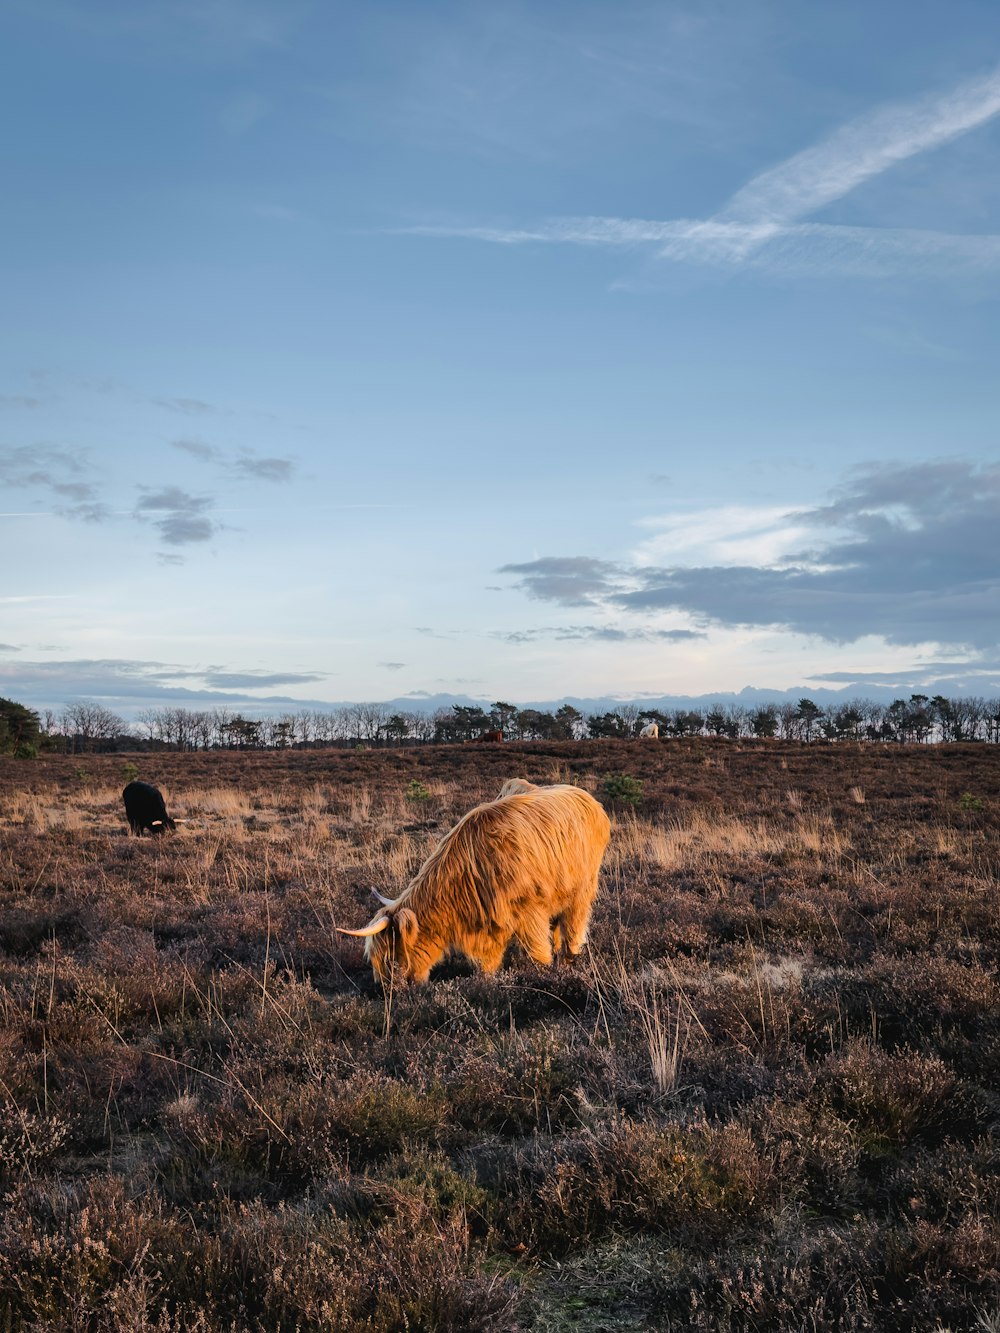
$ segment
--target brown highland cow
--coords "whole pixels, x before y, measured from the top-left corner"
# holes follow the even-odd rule
[[[463,952],[489,973],[498,969],[510,940],[515,937],[533,960],[551,965],[554,952],[574,957],[584,945],[601,863],[610,835],[609,817],[589,793],[570,785],[539,787],[518,778],[505,782],[498,799],[475,807],[444,837],[402,893],[394,900],[381,898],[383,907],[365,928],[339,932],[366,939],[365,951],[379,980],[387,982],[395,969],[405,981],[426,982],[432,967],[448,952]]]

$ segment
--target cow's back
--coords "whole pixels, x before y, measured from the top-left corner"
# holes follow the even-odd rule
[[[580,788],[562,785],[520,790],[474,808],[446,836],[417,873],[406,896],[418,910],[423,904],[452,915],[464,929],[481,929],[491,924],[508,925],[531,907],[545,906],[554,917],[583,891],[592,896],[610,833],[610,822],[600,803]]]

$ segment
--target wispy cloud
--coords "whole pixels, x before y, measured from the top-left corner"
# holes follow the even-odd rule
[[[40,487],[74,499],[81,500],[90,496],[92,488],[88,482],[81,480],[88,470],[88,465],[80,452],[39,445],[0,449],[0,481],[8,486],[20,488]]]
[[[218,666],[201,668],[141,659],[54,658],[26,661],[20,658],[0,662],[0,693],[26,699],[34,705],[58,705],[77,698],[99,699],[115,707],[136,708],[165,702],[202,708],[216,703],[291,704],[300,702],[288,696],[269,693],[277,687],[301,687],[325,680],[328,673],[306,672],[230,671]]]
[[[55,517],[88,523],[103,523],[117,516],[130,516],[152,528],[172,553],[160,552],[158,558],[164,563],[175,564],[183,562],[175,549],[211,540],[224,526],[209,516],[216,504],[212,496],[195,494],[176,485],[159,487],[139,485],[139,499],[129,508],[112,508],[106,497],[114,485],[108,477],[100,475],[88,451],[41,443],[0,447],[0,486],[32,493],[38,508],[2,512],[0,518],[26,518]],[[259,482],[284,485],[293,479],[296,463],[290,456],[262,456],[247,449],[225,450],[195,437],[172,440],[172,447],[199,461],[213,465],[230,481]],[[162,405],[188,415],[207,416],[217,411],[212,405],[195,399],[176,398],[158,400]]]
[[[202,461],[217,464],[232,477],[282,483],[290,481],[294,473],[295,465],[293,459],[286,456],[260,456],[245,450],[231,453],[197,439],[178,439],[170,442],[172,447]]]
[[[193,398],[177,396],[173,397],[156,397],[151,400],[154,404],[167,410],[189,416],[201,416],[217,414],[218,410],[214,405],[203,400]]]
[[[912,271],[947,275],[1000,269],[1000,235],[950,233],[917,229],[864,227],[811,223],[782,226],[760,223],[727,225],[711,223],[663,246],[660,257],[673,260],[759,268],[792,275],[834,273],[860,277],[877,277]]]
[[[930,272],[977,272],[1000,267],[1000,234],[971,235],[896,227],[851,227],[822,223],[781,224],[750,221],[679,219],[665,223],[631,217],[554,217],[530,229],[478,227],[407,227],[408,235],[461,237],[504,245],[522,245],[529,242],[628,249],[655,246],[659,258],[685,263],[776,269],[782,272],[846,272],[858,276],[881,276],[916,267]]]
[[[1000,113],[1000,67],[985,75],[966,80],[945,94],[885,105],[844,125],[827,139],[758,175],[734,195],[720,215],[720,219],[762,224],[787,223],[812,214],[901,161],[944,144],[981,125]]]
[[[211,461],[219,457],[219,450],[203,441],[184,439],[170,441],[171,447],[204,461]]]
[[[268,672],[260,670],[233,672],[216,669],[210,669],[202,673],[191,671],[182,671],[175,674],[195,677],[202,676],[209,686],[220,688],[269,688],[318,682],[327,678],[328,673],[302,672]]]
[[[291,479],[294,465],[290,459],[278,457],[262,457],[247,454],[239,456],[232,461],[231,466],[235,473],[245,477],[274,482],[286,482]]]
[[[432,225],[404,229],[412,234],[455,236],[508,245],[544,242],[604,247],[655,247],[659,258],[683,263],[764,267],[790,272],[840,272],[873,277],[915,267],[926,272],[1000,269],[1000,235],[961,234],[915,229],[859,227],[802,221],[900,162],[943,145],[988,122],[1000,112],[1000,71],[999,67],[984,75],[967,79],[946,93],[883,105],[841,127],[825,140],[758,174],[735,193],[717,214],[705,219],[680,218],[663,221],[603,216],[550,218],[532,226]]]
[[[62,507],[57,511],[61,517],[75,519],[90,523],[103,523],[111,517],[112,511],[108,505],[99,501],[88,501]]]
[[[209,541],[218,528],[206,515],[213,502],[207,497],[193,495],[173,485],[155,491],[142,487],[143,493],[135,505],[135,518],[150,521],[158,530],[163,541],[168,545],[177,546]]]
[[[26,395],[16,395],[0,394],[0,408],[9,408],[29,410],[36,409],[42,405],[42,400],[37,397]]]
[[[629,641],[658,642],[686,642],[707,637],[704,632],[685,629],[629,628],[609,624],[605,625],[575,625],[540,627],[518,631],[495,631],[490,636],[507,643],[517,645],[547,640],[560,641],[581,641],[619,643]]]
[[[808,527],[798,519],[796,510],[788,506],[721,505],[697,510],[676,510],[639,520],[638,526],[654,533],[640,544],[633,556],[636,566],[661,565],[670,563],[755,564],[777,565],[786,557],[799,550],[808,537]]]
[[[980,682],[984,687],[995,688],[1000,681],[1000,659],[989,660],[980,655],[966,661],[913,663],[902,666],[894,670],[868,671],[833,670],[811,674],[805,679],[851,685],[872,684],[914,689],[929,688],[939,689],[942,682],[960,683],[963,689]]]
[[[623,585],[624,571],[614,563],[583,556],[567,557],[545,557],[524,563],[513,563],[502,566],[497,572],[516,575],[524,591],[531,597],[570,606],[592,605],[616,591]]]
[[[85,478],[93,472],[85,453],[40,445],[0,449],[0,483],[13,488],[44,491],[65,502],[54,509],[59,516],[93,522],[103,522],[110,514],[108,507],[97,498],[94,484]]]
[[[818,223],[781,224],[766,222],[682,219],[666,221],[604,217],[548,218],[529,230],[450,225],[405,228],[408,234],[464,238],[509,245],[531,242],[628,249],[655,246],[659,258],[684,263],[710,264],[722,267],[755,267],[792,274],[836,272],[862,276],[881,276],[912,269],[948,273],[1000,268],[1000,235],[950,233],[921,229],[861,227]]]

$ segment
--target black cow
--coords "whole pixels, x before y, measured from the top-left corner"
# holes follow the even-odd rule
[[[159,789],[151,784],[139,781],[131,781],[122,792],[126,817],[133,833],[140,836],[147,828],[154,835],[160,834],[166,829],[174,829],[176,825],[174,820],[168,816],[163,797]]]

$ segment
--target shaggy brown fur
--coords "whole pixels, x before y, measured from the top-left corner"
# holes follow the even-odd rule
[[[367,953],[377,977],[385,982],[394,965],[403,978],[423,983],[434,965],[449,951],[465,953],[489,973],[498,969],[510,940],[516,938],[531,958],[544,965],[553,962],[553,949],[574,957],[584,944],[602,858],[610,836],[610,823],[602,807],[587,792],[567,784],[540,788],[518,778],[505,783],[497,800],[475,807],[445,836],[400,896],[387,904],[364,929]]]

